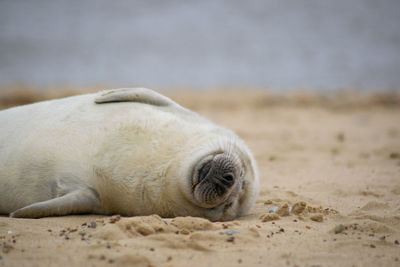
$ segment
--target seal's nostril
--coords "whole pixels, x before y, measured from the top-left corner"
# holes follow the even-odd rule
[[[231,173],[225,173],[222,177],[222,178],[224,182],[224,184],[228,185],[226,186],[231,186],[234,182],[234,175]]]
[[[209,176],[212,171],[212,162],[211,160],[207,162],[200,168],[198,175],[198,182],[202,181],[203,180],[208,176]]]
[[[224,173],[223,178],[228,181],[233,181],[233,179],[234,179],[232,174],[225,174]]]

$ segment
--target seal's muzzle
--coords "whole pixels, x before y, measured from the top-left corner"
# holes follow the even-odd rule
[[[200,183],[206,180],[210,183],[214,184],[216,193],[220,196],[224,195],[229,188],[234,184],[235,180],[235,169],[229,158],[225,154],[220,154],[205,163],[204,164],[199,171],[198,182]]]
[[[223,204],[227,201],[232,191],[235,186],[240,172],[237,163],[232,155],[221,153],[207,158],[206,160],[200,163],[200,165],[195,174],[193,181],[194,196],[200,206],[210,208]]]

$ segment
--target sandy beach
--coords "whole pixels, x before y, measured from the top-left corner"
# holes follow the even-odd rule
[[[400,266],[400,93],[375,95],[371,94],[346,94],[327,96],[304,93],[285,95],[275,95],[259,92],[246,91],[229,92],[219,91],[215,92],[168,92],[169,96],[181,104],[220,124],[232,129],[249,145],[257,161],[260,175],[260,195],[250,214],[232,221],[224,222],[215,222],[193,217],[161,218],[157,215],[132,217],[89,215],[57,217],[37,219],[16,219],[0,216],[0,266],[250,266]],[[4,94],[0,97],[1,108],[56,96],[28,94],[22,92],[16,96]]]

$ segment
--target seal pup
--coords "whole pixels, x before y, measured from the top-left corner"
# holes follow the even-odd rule
[[[12,108],[0,112],[0,214],[8,214],[12,217],[31,218],[89,213],[110,215],[117,214],[128,216],[157,214],[164,217],[187,216],[198,216],[213,220],[230,220],[249,212],[258,195],[259,189],[257,166],[249,148],[232,131],[211,122],[160,94],[146,88],[124,88],[103,91],[97,94],[89,94],[48,101]]]

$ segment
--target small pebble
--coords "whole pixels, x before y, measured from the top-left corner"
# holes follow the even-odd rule
[[[90,228],[96,228],[97,227],[97,223],[95,221],[91,221],[90,224]]]
[[[334,231],[335,235],[336,234],[342,233],[345,229],[345,226],[342,224],[338,224],[340,225],[335,226]]]
[[[394,244],[399,245],[400,243],[397,239],[396,241],[395,239]]]
[[[318,222],[322,222],[323,220],[323,215],[321,214],[318,214],[311,216],[311,220]]]
[[[270,208],[268,212],[271,213],[275,213],[278,208],[279,207],[275,206],[271,208],[271,210]]]
[[[311,229],[311,227],[307,225],[304,227],[307,229]]]
[[[236,234],[241,232],[237,230],[228,230],[224,232],[220,232],[220,234],[231,235]]]
[[[376,248],[376,246],[372,244],[369,246],[372,248]]]

